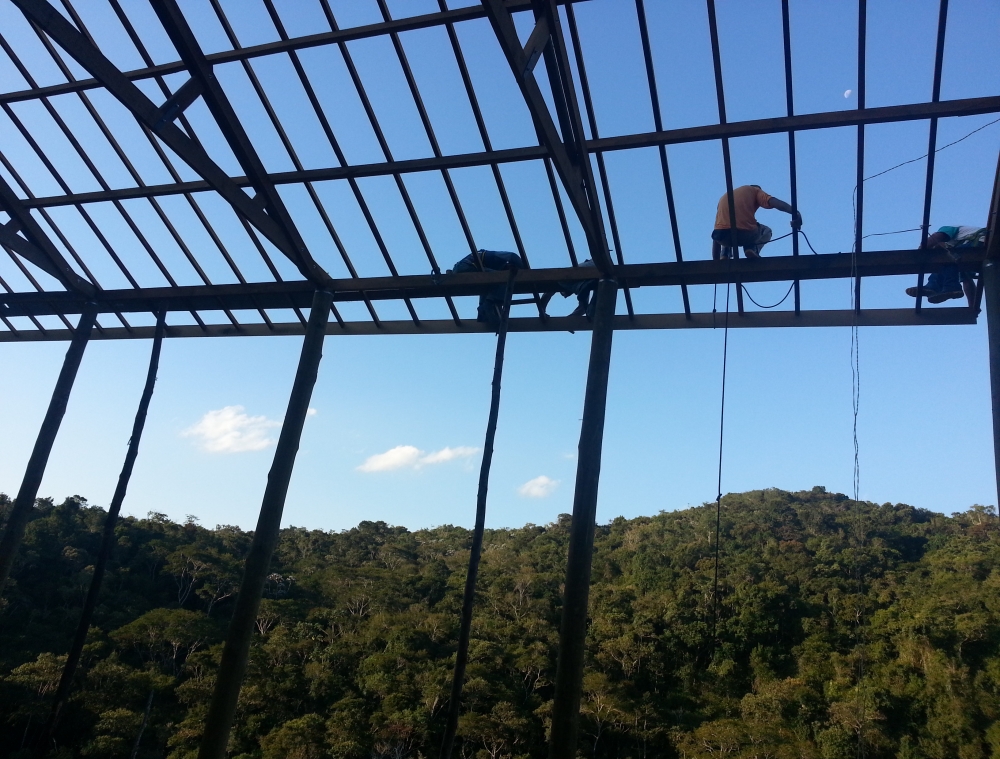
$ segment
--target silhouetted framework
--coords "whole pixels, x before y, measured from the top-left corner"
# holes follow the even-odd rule
[[[573,0],[491,0],[452,10],[441,0],[435,13],[393,19],[386,0],[376,0],[379,22],[341,29],[328,0],[316,0],[324,27],[296,37],[271,0],[259,0],[273,27],[272,42],[244,46],[218,0],[208,2],[229,49],[207,52],[176,0],[149,0],[175,59],[157,63],[147,35],[116,0],[10,0],[22,13],[46,61],[23,60],[6,24],[0,31],[0,48],[27,88],[0,93],[0,110],[35,167],[30,173],[8,145],[0,145],[0,241],[9,278],[0,275],[0,342],[70,341],[69,351],[0,545],[0,588],[10,570],[88,340],[155,339],[156,346],[136,424],[139,431],[151,399],[161,338],[305,334],[300,362],[226,643],[200,758],[224,757],[259,603],[325,335],[488,333],[494,328],[472,318],[472,299],[508,284],[502,332],[592,330],[550,744],[552,758],[576,756],[591,561],[612,335],[620,329],[712,329],[722,326],[714,312],[694,310],[692,291],[709,285],[736,284],[737,308],[726,323],[732,328],[973,324],[986,297],[998,480],[1000,488],[1000,313],[1000,162],[990,209],[986,248],[965,252],[958,266],[979,276],[974,307],[922,308],[923,277],[955,262],[940,250],[863,251],[865,128],[871,125],[918,120],[930,125],[920,239],[929,235],[939,120],[1000,112],[1000,96],[940,100],[949,1],[940,0],[929,102],[867,108],[865,88],[867,4],[858,0],[857,110],[796,114],[793,96],[793,27],[788,0],[781,0],[785,115],[747,121],[729,121],[715,0],[706,0],[706,42],[710,43],[718,123],[664,129],[646,2],[617,3],[614,12],[635,13],[654,131],[601,137],[588,74],[595,69],[583,46]],[[747,136],[787,134],[792,208],[798,208],[796,133],[846,127],[856,129],[856,212],[851,253],[800,255],[800,233],[792,234],[792,255],[722,262],[684,259],[675,197],[682,191],[670,169],[667,146],[707,142],[719,144],[731,221],[735,224],[730,140]],[[606,156],[650,147],[658,159],[671,247],[641,257],[622,247],[624,236]],[[448,38],[435,52],[454,64],[461,80],[455,104],[469,104],[481,150],[451,154],[442,147],[407,52],[407,33],[435,28]],[[499,58],[525,104],[537,138],[535,143],[496,148],[481,104],[491,94],[477,87],[461,44],[464,24],[492,30]],[[424,157],[397,159],[355,60],[349,43],[383,38],[388,66],[398,66],[427,147]],[[448,262],[497,243],[476,238],[454,176],[471,167],[486,167],[524,270],[451,274]],[[341,62],[381,161],[351,164],[304,51],[320,48]],[[531,267],[542,256],[526,244],[509,166],[533,165],[544,177],[566,254],[561,266]],[[294,145],[287,125],[296,117],[271,102],[257,63],[282,63],[287,86],[301,92],[331,165],[309,165]],[[908,308],[860,308],[864,277],[916,276],[919,298]],[[433,215],[457,222],[464,250],[441,250],[428,231],[428,208],[412,185],[418,176],[439,179],[447,200]],[[593,317],[548,317],[539,296],[599,278]],[[851,309],[809,309],[799,283],[816,279],[852,282]],[[795,299],[783,310],[754,310],[742,302],[744,283],[788,282]],[[359,245],[345,234],[328,188],[343,185],[374,245]],[[74,4],[116,20],[128,54],[103,46]],[[247,113],[262,113],[291,170],[268,170],[284,158],[260,154]],[[642,287],[663,294],[678,287],[682,309],[644,311],[638,304],[671,301],[635,297]],[[459,655],[443,757],[450,755],[465,662]],[[387,222],[366,180],[387,178],[379,190],[398,202],[399,218]],[[487,450],[496,428],[503,343],[498,346]],[[472,621],[475,566],[471,567],[463,618],[465,641]],[[139,441],[135,437],[114,504],[119,509]],[[238,96],[218,74],[224,64],[244,77]],[[477,520],[485,517],[488,461],[484,461]],[[390,224],[412,234],[414,256],[390,232]],[[65,102],[91,120],[89,132],[66,116]],[[29,105],[51,125],[40,131],[24,118]],[[68,667],[54,713],[71,688],[72,668]],[[113,61],[130,57],[143,67],[123,72]],[[86,612],[74,648],[78,656],[87,628]],[[91,610],[99,592],[99,571],[87,601]],[[511,306],[533,305],[533,312],[507,315]],[[76,164],[86,181],[62,171]],[[103,165],[112,153],[121,166]]]

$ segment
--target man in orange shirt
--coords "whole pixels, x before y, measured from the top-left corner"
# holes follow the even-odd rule
[[[791,225],[794,229],[800,228],[802,221],[801,215],[787,203],[771,196],[765,192],[757,185],[745,185],[733,189],[738,245],[743,247],[746,258],[760,258],[760,248],[772,238],[772,229],[757,222],[755,214],[758,208],[771,208],[791,214],[793,218]],[[712,256],[716,261],[721,258],[723,247],[730,249],[732,242],[728,197],[725,193],[720,199],[713,234]]]

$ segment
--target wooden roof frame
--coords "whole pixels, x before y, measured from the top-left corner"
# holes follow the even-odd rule
[[[363,209],[391,273],[390,277],[360,278],[327,216],[323,217],[353,278],[337,280],[316,263],[277,191],[277,186],[346,178],[363,204],[355,179],[390,175],[404,194],[403,175],[416,172],[441,171],[472,251],[477,247],[447,172],[472,165],[492,167],[521,256],[526,257],[498,167],[509,162],[544,161],[560,215],[563,211],[556,180],[584,231],[588,252],[603,276],[616,278],[624,293],[627,315],[621,326],[674,324],[673,314],[635,314],[630,293],[635,287],[678,286],[683,294],[683,325],[696,327],[706,320],[690,310],[689,284],[791,280],[795,293],[793,317],[743,318],[742,288],[737,288],[740,323],[809,326],[834,323],[825,312],[802,310],[800,280],[853,276],[837,267],[800,256],[798,235],[793,235],[793,260],[774,263],[739,261],[729,265],[683,260],[665,146],[713,140],[722,142],[727,192],[733,192],[728,140],[745,135],[788,134],[793,208],[797,203],[794,136],[800,131],[855,126],[858,131],[858,177],[863,180],[864,132],[867,125],[917,120],[930,122],[929,153],[923,213],[924,237],[929,221],[938,119],[1000,112],[1000,96],[947,101],[940,100],[947,2],[941,2],[931,101],[866,109],[864,101],[865,3],[859,3],[859,109],[795,115],[793,105],[788,0],[782,0],[787,116],[739,122],[727,121],[714,2],[707,0],[719,112],[718,124],[676,129],[663,129],[643,1],[635,0],[655,124],[654,132],[607,137],[598,136],[572,2],[545,0],[486,0],[479,6],[441,11],[405,19],[392,19],[381,1],[383,22],[341,30],[326,5],[331,31],[295,38],[282,31],[280,41],[239,48],[212,54],[203,53],[175,0],[151,0],[162,25],[180,55],[179,61],[155,65],[115,0],[109,0],[149,66],[120,72],[93,41],[69,0],[62,0],[63,12],[46,0],[14,0],[67,75],[68,82],[0,94],[0,107],[11,113],[9,105],[73,93],[84,99],[94,89],[105,88],[133,114],[151,141],[163,140],[201,179],[121,188],[38,197],[0,182],[0,208],[11,218],[0,229],[0,244],[24,272],[27,261],[56,278],[66,291],[54,291],[36,284],[37,292],[0,292],[0,342],[68,339],[74,330],[65,317],[92,301],[100,313],[115,313],[122,327],[97,326],[94,338],[144,338],[151,329],[130,323],[125,314],[143,310],[193,313],[195,326],[167,325],[166,336],[302,334],[312,289],[328,289],[335,294],[330,333],[367,334],[472,332],[488,329],[459,316],[452,298],[481,292],[498,277],[489,273],[442,276],[411,201],[403,197],[434,272],[430,286],[423,276],[400,276],[371,214]],[[407,79],[436,154],[429,158],[394,161],[350,59],[354,80],[387,156],[383,162],[268,173],[213,73],[216,64],[284,54],[324,45],[344,46],[347,41],[389,35],[406,72],[410,71],[397,37],[401,32],[437,26],[447,28],[487,149],[477,153],[445,155],[438,149],[413,76]],[[240,285],[213,284],[203,273],[204,285],[105,290],[74,251],[75,269],[35,217],[50,208],[112,202],[125,214],[121,201],[182,195],[194,206],[194,193],[216,191],[233,207],[275,277],[275,282],[248,282],[225,251]],[[634,265],[623,259],[603,153],[645,147],[658,148],[676,259],[672,264]],[[534,122],[539,145],[497,150],[491,147],[454,29],[457,22],[488,18]],[[891,259],[860,249],[863,232],[860,220],[854,231],[858,260],[855,307],[861,315],[860,284],[864,276],[928,274],[943,263],[920,251],[894,251]],[[245,173],[231,176],[210,158],[183,117],[186,107],[202,97]],[[974,323],[975,313],[928,318],[919,297],[910,317],[901,317],[908,309],[864,310],[866,324]],[[564,269],[531,269],[518,276],[517,291],[538,294],[584,274]],[[282,282],[259,237],[271,243],[295,265],[303,281]],[[420,320],[412,301],[429,297],[446,298],[451,320]],[[540,313],[537,317],[512,320],[512,330],[557,330],[571,328],[567,321]],[[375,304],[388,299],[404,301],[412,318],[409,322],[380,319]],[[363,300],[372,320],[346,322],[337,311],[336,302]],[[528,11],[534,15],[535,28],[523,48],[514,27],[513,14]],[[542,57],[556,113],[551,115],[533,71]],[[156,106],[134,83],[153,78],[169,97]],[[280,325],[268,317],[265,309],[294,308],[298,321]],[[93,77],[74,81],[58,50],[69,55]],[[187,83],[171,92],[163,83],[164,75],[188,72]],[[263,323],[241,323],[233,310],[256,309]],[[36,317],[59,315],[67,329],[45,329]],[[9,318],[31,317],[36,329],[15,329]],[[201,318],[212,310],[226,314],[222,324]],[[563,216],[563,226],[573,265],[578,263]],[[119,251],[104,243],[130,281]],[[864,194],[858,186],[858,220],[862,218]],[[222,247],[207,217],[199,214],[212,237]],[[995,215],[990,218],[990,241],[997,240]],[[269,0],[263,0],[280,30],[280,20]],[[196,267],[199,251],[184,251]],[[152,246],[139,235],[144,248],[155,258]],[[256,91],[275,119],[263,90]],[[573,329],[588,329],[584,319]],[[563,34],[567,23],[571,46]]]

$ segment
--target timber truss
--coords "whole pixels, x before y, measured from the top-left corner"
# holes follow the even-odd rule
[[[45,64],[20,58],[17,45],[0,35],[0,46],[27,88],[0,93],[0,109],[30,153],[35,177],[0,145],[0,240],[12,276],[0,277],[0,341],[68,340],[75,332],[70,316],[95,307],[94,339],[152,337],[156,312],[166,312],[166,337],[304,334],[312,293],[320,288],[334,295],[328,334],[408,334],[488,331],[461,299],[507,280],[503,273],[448,274],[442,270],[467,252],[497,245],[475,237],[452,176],[457,170],[487,167],[517,251],[528,266],[514,281],[517,303],[537,306],[533,316],[513,315],[510,331],[588,330],[586,318],[548,317],[539,298],[562,283],[594,277],[594,268],[579,268],[582,258],[592,258],[601,276],[617,280],[624,298],[615,329],[716,327],[714,314],[693,312],[688,290],[695,285],[787,281],[795,294],[784,311],[745,310],[740,286],[732,327],[943,324],[973,324],[978,308],[904,308],[861,308],[861,282],[864,277],[931,274],[950,261],[944,254],[913,250],[864,252],[862,223],[855,224],[856,254],[800,255],[797,232],[789,256],[722,262],[684,260],[666,147],[712,140],[722,144],[727,191],[732,192],[729,140],[752,135],[787,134],[792,206],[797,204],[795,135],[801,131],[853,127],[857,130],[858,219],[863,219],[865,126],[904,121],[925,121],[930,125],[923,225],[924,237],[929,225],[939,119],[1000,112],[1000,96],[946,101],[939,99],[948,2],[941,2],[931,100],[925,103],[865,108],[865,3],[859,5],[858,110],[802,114],[794,113],[788,0],[782,0],[786,115],[743,122],[728,122],[714,2],[707,2],[719,123],[665,130],[643,0],[634,2],[654,124],[652,132],[600,137],[573,3],[559,0],[485,0],[479,5],[450,9],[440,0],[438,12],[393,19],[386,0],[376,0],[381,21],[341,29],[328,0],[316,0],[325,28],[292,36],[272,0],[260,0],[272,27],[274,40],[244,47],[218,0],[209,1],[229,48],[207,53],[175,0],[150,0],[162,31],[177,59],[156,63],[145,32],[116,0],[106,0],[105,16],[131,48],[124,54],[91,30],[70,0],[4,0],[19,9],[47,57]],[[625,258],[604,155],[650,148],[657,151],[673,250],[659,263],[631,263]],[[468,102],[478,130],[480,152],[447,153],[441,147],[403,43],[407,31],[441,27],[448,39],[440,54],[453,56],[463,87],[453,95]],[[532,120],[537,143],[495,149],[460,41],[461,26],[487,19]],[[431,153],[428,157],[397,161],[347,43],[373,38],[388,39]],[[517,163],[541,167],[566,244],[563,266],[530,267],[536,253],[525,244],[501,167]],[[305,57],[318,47],[341,58],[383,161],[350,164]],[[307,168],[285,126],[293,117],[274,105],[253,63],[278,60],[323,134],[334,165]],[[445,250],[431,242],[407,179],[419,174],[441,177],[448,201],[439,211],[457,218],[468,251]],[[400,264],[361,182],[383,176],[400,202],[402,219],[418,242],[421,263]],[[376,254],[353,251],[338,232],[325,184],[338,184],[363,217]],[[844,312],[804,308],[799,281],[854,277],[855,308]],[[261,113],[276,134],[293,170],[270,171],[238,110]],[[634,289],[678,287],[683,311],[641,314],[633,304]],[[221,66],[239,66],[249,87],[238,103],[215,72]],[[961,266],[978,274],[984,258],[997,252],[995,197],[987,248],[964,258]],[[66,175],[60,150],[85,167],[92,190],[73,189],[87,183]],[[43,139],[21,115],[28,104],[52,122]],[[86,134],[61,106],[67,98],[93,122]],[[120,121],[108,123],[114,100],[134,122],[126,140]],[[199,100],[221,142],[195,119],[187,110]],[[301,232],[307,211],[326,235],[321,243]],[[124,168],[115,183],[102,163],[113,154]],[[38,84],[39,70],[58,71],[59,83]],[[145,65],[125,72],[111,61],[131,58]],[[142,163],[152,152],[157,171]],[[362,304],[344,316],[346,302]]]

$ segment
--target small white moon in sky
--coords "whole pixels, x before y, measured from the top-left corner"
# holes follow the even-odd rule
[[[844,93],[844,98],[848,98],[851,96],[852,92],[852,90],[851,89],[847,89]]]

